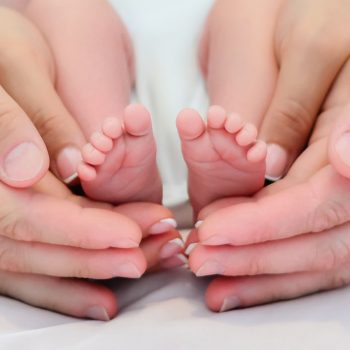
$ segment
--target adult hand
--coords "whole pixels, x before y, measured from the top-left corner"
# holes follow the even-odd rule
[[[117,304],[114,294],[107,288],[93,283],[76,279],[67,279],[67,277],[101,279],[120,277],[138,278],[148,268],[159,266],[175,266],[180,264],[177,254],[183,249],[172,242],[179,242],[179,233],[170,227],[164,227],[164,220],[171,218],[170,211],[158,205],[140,203],[123,205],[115,208],[72,195],[67,188],[49,174],[32,189],[18,191],[0,183],[1,204],[0,209],[0,293],[13,297],[34,305],[79,317],[86,317],[105,320],[114,316],[117,311]],[[146,238],[138,249],[142,237]],[[165,233],[151,235],[150,232]]]
[[[44,141],[50,154],[51,168],[58,177],[67,182],[75,177],[77,165],[81,162],[80,147],[85,144],[85,139],[80,129],[61,101],[55,90],[55,75],[54,62],[47,44],[39,32],[30,22],[17,12],[4,7],[0,7],[0,86],[4,87],[0,91],[1,107],[0,111],[1,131],[6,136],[2,141],[0,150],[2,165],[0,179],[9,185],[19,187],[28,186],[36,181],[44,174],[48,164],[47,154],[43,145],[28,119],[33,122]],[[8,174],[5,162],[8,155],[13,174]],[[16,133],[9,132],[16,128]]]
[[[339,76],[325,104],[307,148],[294,164],[284,179],[265,188],[253,198],[234,199],[226,199],[216,203],[203,210],[199,217],[205,220],[200,227],[192,233],[189,243],[197,240],[201,243],[190,254],[190,268],[199,276],[217,274],[227,276],[214,279],[207,290],[206,301],[209,307],[216,311],[225,311],[233,308],[250,306],[278,300],[293,298],[321,290],[336,288],[350,283],[350,238],[349,231],[350,211],[350,181],[339,174],[329,163],[327,155],[330,130],[337,124],[336,133],[347,119],[350,112],[348,84],[350,80],[350,65],[346,64]]]
[[[4,196],[1,208],[5,210],[2,242],[4,262],[0,269],[2,277],[0,284],[0,292],[38,306],[49,308],[75,316],[106,319],[115,315],[117,307],[114,295],[106,288],[87,282],[62,278],[69,277],[109,278],[114,276],[137,277],[147,268],[153,269],[183,265],[182,247],[178,232],[174,228],[174,221],[170,212],[161,206],[141,203],[123,205],[113,209],[110,205],[92,202],[84,198],[74,196],[49,174],[33,189],[20,192],[3,186]],[[80,158],[74,150],[84,143],[82,133],[64,107],[54,89],[54,69],[51,55],[44,41],[33,25],[18,14],[4,8],[0,12],[1,24],[4,28],[0,35],[0,50],[5,52],[0,62],[0,80],[6,90],[1,90],[3,117],[0,131],[3,142],[0,146],[0,153],[3,158],[2,181],[16,187],[27,187],[33,185],[46,173],[48,166],[48,157],[45,146],[28,117],[33,120],[47,145],[52,160],[51,168],[64,179],[71,174]],[[25,148],[16,149],[17,144],[35,145],[35,157]],[[17,176],[14,180],[8,176],[9,165],[14,166],[13,173]],[[61,217],[69,221],[64,228],[60,227]],[[10,165],[6,161],[13,147],[16,155],[10,157]],[[34,282],[40,292],[33,293],[31,287]],[[16,252],[25,252],[25,262]],[[117,249],[112,243],[105,240],[119,241]],[[29,202],[33,204],[28,211],[24,204]],[[39,261],[51,261],[44,267]],[[104,240],[100,233],[101,229],[107,236]],[[66,259],[72,262],[67,265],[61,263]],[[73,293],[79,297],[71,298],[73,290],[80,292]],[[43,223],[41,212],[47,213]],[[137,248],[142,236],[141,250]],[[7,207],[8,202],[14,205]],[[33,86],[29,91],[27,86]]]
[[[268,142],[269,146],[267,166],[267,177],[274,179],[281,177],[305,147],[311,131],[324,100],[337,76],[348,60],[350,53],[350,1],[337,0],[333,1],[323,0],[319,1],[307,0],[287,0],[281,8],[278,18],[275,33],[275,50],[279,67],[279,72],[277,84],[271,104],[266,114],[261,128],[260,137]]]

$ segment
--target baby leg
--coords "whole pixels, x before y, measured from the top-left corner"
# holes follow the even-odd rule
[[[210,103],[222,107],[211,109],[208,115],[208,127],[204,126],[196,136],[208,139],[206,143],[191,142],[185,141],[187,133],[195,134],[194,124],[190,124],[191,118],[182,113],[178,121],[178,125],[183,147],[183,154],[189,169],[189,194],[196,212],[212,201],[226,196],[251,195],[264,185],[266,147],[262,142],[256,142],[257,131],[272,96],[277,75],[277,64],[275,60],[273,48],[273,32],[279,4],[277,0],[265,0],[259,3],[242,0],[217,0],[208,18],[200,47],[200,64],[206,80]],[[237,122],[239,126],[232,127]],[[213,156],[208,159],[209,153]]]
[[[90,197],[100,200],[106,200],[116,203],[127,201],[161,201],[161,183],[156,166],[155,145],[151,130],[151,122],[148,114],[143,107],[131,108],[126,111],[133,82],[133,55],[131,43],[126,30],[121,20],[106,0],[49,0],[31,0],[27,10],[28,14],[44,33],[54,53],[57,67],[56,86],[62,99],[81,127],[89,143],[82,152],[84,162],[79,171],[84,190]],[[141,170],[151,172],[145,176],[140,176]],[[142,136],[134,134],[133,129],[141,131]],[[130,163],[134,164],[132,169],[126,168]],[[142,160],[142,165],[138,165],[138,160]],[[129,182],[126,190],[124,182]],[[120,128],[116,135],[115,128]],[[118,195],[122,190],[123,196]],[[145,153],[149,155],[145,160]]]
[[[220,105],[229,112],[233,112],[241,115],[245,122],[252,123],[258,128],[271,100],[275,85],[278,71],[274,53],[274,31],[277,15],[281,1],[277,0],[249,1],[241,0],[217,0],[208,18],[200,47],[200,62],[206,81],[211,105]]]

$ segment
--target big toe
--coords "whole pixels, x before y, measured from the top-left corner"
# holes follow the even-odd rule
[[[152,128],[150,112],[143,106],[139,104],[132,104],[125,108],[124,115],[124,124],[126,132],[133,136],[143,136],[149,134]]]
[[[193,140],[197,138],[203,134],[205,130],[205,125],[199,113],[192,109],[186,109],[181,111],[176,121],[179,134],[182,140],[186,140],[188,141]]]

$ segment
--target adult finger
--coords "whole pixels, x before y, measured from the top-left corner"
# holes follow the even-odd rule
[[[68,112],[58,96],[54,87],[55,76],[53,59],[51,53],[39,31],[26,19],[16,12],[3,8],[0,12],[0,21],[2,29],[0,33],[0,51],[1,55],[0,66],[0,82],[6,90],[24,110],[34,123],[45,142],[51,157],[51,167],[56,174],[67,183],[76,177],[76,169],[81,160],[80,149],[85,143],[85,139],[80,129],[72,116]]]
[[[56,179],[50,172],[45,178],[35,185],[34,189],[45,195],[49,194],[75,204],[82,208],[99,209],[106,211],[118,213],[116,217],[121,218],[125,217],[137,224],[142,232],[143,238],[153,235],[160,235],[172,231],[177,228],[177,223],[169,209],[161,205],[152,203],[145,203],[139,202],[123,204],[115,207],[108,203],[96,202],[84,197],[73,195],[66,186]]]
[[[350,182],[335,172],[331,166],[326,166],[311,177],[309,181],[304,181],[297,185],[289,187],[276,193],[272,193],[258,198],[255,202],[242,204],[220,210],[209,216],[199,227],[199,238],[201,243],[208,245],[220,245],[224,244],[243,245],[286,238],[309,232],[320,232],[348,221],[350,217],[350,208],[348,194],[350,190]]]
[[[101,250],[82,249],[64,246],[50,245],[39,243],[18,242],[4,237],[0,237],[1,246],[0,249],[0,269],[11,272],[32,273],[51,276],[62,277],[74,277],[83,278],[106,279],[117,277],[139,278],[146,269],[146,264],[145,259],[140,249],[120,249],[112,248]],[[45,261],[50,263],[43,264]]]
[[[203,220],[211,214],[221,209],[239,204],[246,203],[250,202],[254,200],[252,197],[231,197],[227,198],[224,198],[216,201],[210,204],[201,210],[198,215],[198,220],[196,224],[197,226],[200,225]]]
[[[106,287],[89,282],[75,279],[66,279],[30,274],[13,273],[4,271],[0,271],[0,294],[14,298],[34,306],[58,312],[64,314],[76,317],[105,321],[109,320],[115,316],[117,312],[117,302],[114,293]]]
[[[176,229],[177,223],[169,209],[164,207],[161,205],[153,203],[149,203],[137,202],[124,204],[114,207],[110,204],[93,201],[85,197],[70,195],[70,200],[84,208],[95,208],[113,211],[130,219],[138,225],[142,232],[142,237],[144,238],[150,235],[159,235]],[[46,187],[54,182],[46,177],[44,180],[46,182],[43,186],[46,192],[51,190]],[[52,194],[66,194],[63,198],[67,198],[67,192],[66,191],[59,193],[60,188],[56,188],[56,193]],[[35,187],[37,190],[38,186]]]
[[[184,243],[178,231],[173,230],[166,233],[159,235],[155,236],[151,236],[143,240],[140,246],[146,258],[147,262],[148,269],[172,268],[175,267],[182,266],[188,262],[184,255]]]
[[[342,118],[338,120],[336,124],[331,133],[329,140],[329,158],[331,163],[334,167],[338,173],[350,179],[350,105],[347,105],[344,109],[342,114]]]
[[[184,250],[184,244],[179,232],[175,230],[176,226],[176,222],[169,210],[163,206],[152,203],[128,203],[113,208],[114,211],[129,218],[139,225],[142,232],[143,238],[140,247],[146,257],[148,269],[161,268],[167,268],[184,265],[187,261],[182,254]],[[107,210],[112,210],[112,205],[94,202],[85,198],[77,197],[73,197],[73,201],[77,202],[86,208],[99,208]]]
[[[350,79],[350,58],[342,69],[333,85],[331,90],[324,104],[323,109],[325,112],[320,115],[322,116],[328,114],[330,115],[329,122],[322,123],[326,131],[322,133],[329,135],[329,130],[331,130],[328,145],[328,156],[329,160],[336,170],[342,175],[349,178],[350,176],[350,158],[349,154],[350,144],[349,137],[350,139]],[[331,112],[337,110],[336,114]]]
[[[242,230],[243,235],[253,227],[257,233],[260,223],[261,233],[270,225],[271,230],[277,232],[273,225],[280,225],[280,230],[288,235],[318,231],[346,221],[348,199],[345,197],[348,190],[348,182],[336,174],[328,165],[327,151],[329,131],[342,114],[342,104],[348,95],[342,76],[340,75],[323,111],[320,115],[308,147],[298,158],[284,179],[264,188],[250,200],[251,204],[243,206],[239,204],[227,209],[226,213],[231,212],[233,220],[238,213],[237,221],[229,227],[225,227],[225,231]],[[219,208],[230,204],[230,199],[214,203],[201,213],[201,220],[205,219],[207,215]],[[248,216],[244,217],[247,208],[253,208],[258,213],[262,214],[256,222],[257,226],[249,219],[249,226],[239,226],[244,222],[248,222]],[[218,223],[227,219],[218,212],[216,218]],[[300,210],[302,202],[306,211]],[[251,239],[249,233],[246,238]],[[234,199],[232,204],[236,204]],[[244,213],[241,217],[239,213]]]
[[[228,276],[237,276],[290,273],[309,271],[327,271],[335,269],[347,262],[349,258],[350,237],[348,233],[349,228],[349,224],[345,224],[323,232],[315,234],[313,233],[287,239],[267,242],[259,244],[237,247],[227,246],[215,247],[198,245],[195,250],[191,253],[190,260],[190,266],[192,270],[198,276],[203,276],[217,274]]]
[[[259,137],[268,143],[267,168],[266,172],[267,178],[274,180],[278,179],[284,175],[288,168],[304,148],[314,125],[317,115],[332,84],[347,58],[347,52],[344,48],[344,42],[337,40],[329,40],[328,36],[300,33],[296,32],[288,42],[283,43],[280,56],[280,72],[275,92],[270,106],[264,118]],[[332,57],[327,53],[332,52]]]
[[[138,247],[142,234],[136,223],[124,216],[106,209],[90,208],[83,208],[77,204],[66,199],[56,198],[33,190],[17,191],[2,185],[0,191],[2,201],[0,207],[1,216],[0,225],[0,234],[15,240],[33,242],[38,242],[94,249],[102,249],[110,247],[127,248]]]
[[[21,188],[30,186],[38,181],[46,174],[49,164],[49,159],[45,145],[37,131],[25,113],[7,93],[0,85],[0,180],[8,185]]]
[[[284,300],[292,299],[317,292],[342,287],[350,282],[349,268],[347,266],[336,271],[322,272],[310,272],[269,276],[270,275],[260,276],[229,278],[221,277],[214,279],[209,285],[205,297],[206,303],[212,311],[223,312],[238,308],[244,308]]]
[[[249,198],[245,197],[225,198],[215,202],[202,209],[198,216],[199,223],[204,220],[211,214],[223,208],[236,205],[245,202],[253,202],[257,199],[280,192],[306,182],[316,173],[325,166],[329,164],[327,153],[329,146],[329,131],[333,128],[337,121],[347,117],[347,112],[344,113],[344,107],[350,97],[349,93],[350,79],[343,79],[350,76],[350,62],[349,60],[348,69],[341,74],[338,78],[331,92],[326,101],[323,112],[319,115],[318,120],[310,140],[309,146],[298,158],[294,163],[291,169],[289,169],[287,176],[282,180],[265,187],[254,196]],[[324,184],[327,185],[327,178]]]
[[[136,203],[129,203],[117,206],[113,210],[118,213],[127,217],[137,223],[140,227],[142,231],[144,238],[150,235],[157,235],[172,231],[177,228],[177,223],[173,215],[170,210],[161,205],[156,204],[152,203]]]

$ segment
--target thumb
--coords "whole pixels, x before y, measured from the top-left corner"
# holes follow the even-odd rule
[[[5,91],[0,85],[0,180],[5,183],[11,186],[21,188],[29,187],[39,181],[47,172],[49,165],[49,157],[45,146],[39,134],[25,113]]]
[[[7,11],[0,11],[0,18],[8,30],[0,31],[0,46],[2,57],[0,61],[0,82],[7,92],[21,107],[34,124],[46,145],[50,158],[52,171],[61,179],[68,183],[77,176],[76,171],[78,165],[81,161],[80,149],[85,143],[85,139],[79,127],[64,106],[55,90],[54,62],[50,50],[39,31],[30,22],[15,12]],[[5,49],[10,46],[11,50]]]
[[[340,114],[339,118],[334,127],[330,135],[328,149],[329,159],[331,163],[338,173],[350,179],[350,103],[344,107],[344,108]]]
[[[9,79],[5,76],[2,80],[3,85],[8,92],[23,109],[28,115],[38,131],[46,145],[50,156],[51,168],[55,175],[66,183],[72,182],[77,176],[77,168],[82,159],[80,151],[81,147],[85,144],[85,139],[81,130],[72,116],[68,112],[54,89],[54,85],[47,70],[42,69],[36,60],[31,60],[29,56],[25,63],[19,60],[15,67],[9,69],[12,73],[8,75]],[[26,88],[31,85],[31,89]],[[15,60],[11,62],[14,64]]]
[[[344,62],[341,52],[334,53],[335,60],[329,61],[327,55],[320,55],[318,50],[305,45],[300,48],[291,46],[282,57],[279,77],[274,96],[261,128],[260,137],[268,143],[268,149],[266,167],[266,179],[277,180],[285,174],[290,166],[303,150],[306,145],[321,106],[331,86]]]

